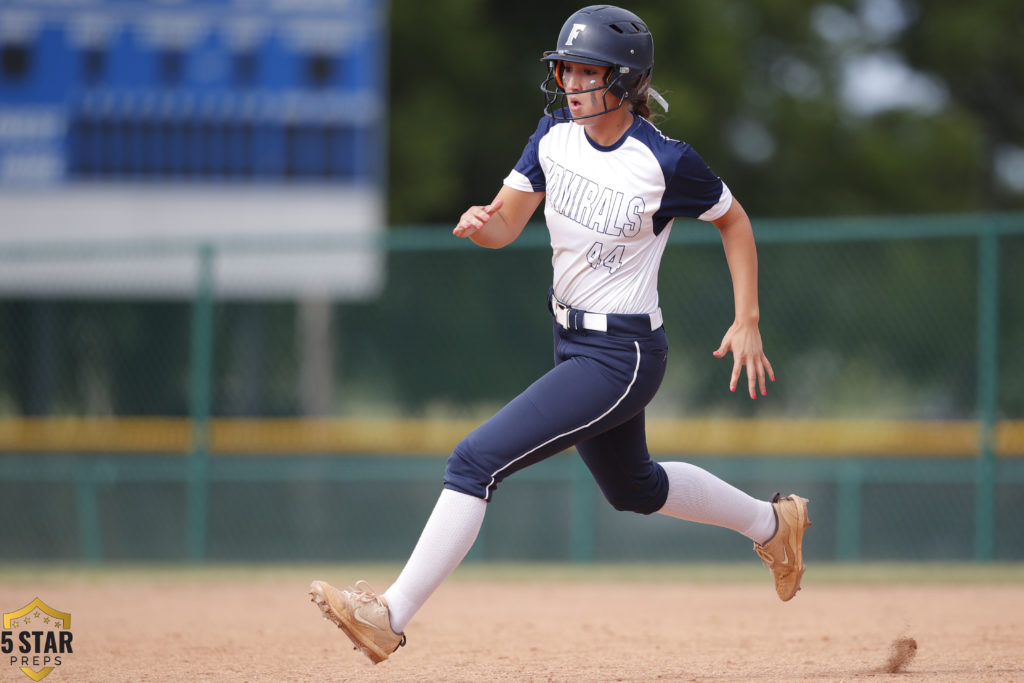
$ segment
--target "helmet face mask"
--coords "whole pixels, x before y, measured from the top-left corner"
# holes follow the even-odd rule
[[[622,107],[628,101],[639,99],[647,94],[653,65],[653,39],[645,23],[634,14],[617,7],[601,5],[583,8],[568,18],[559,34],[557,50],[546,51],[541,59],[548,64],[548,73],[540,87],[546,98],[544,113],[558,120],[575,120],[565,107],[566,95],[561,76],[564,62],[568,62],[610,67],[604,85],[572,93],[575,95],[602,90],[620,99],[618,105],[590,115],[576,118],[599,116]]]
[[[562,80],[562,73],[565,61],[573,60],[553,60],[548,62],[548,75],[540,86],[546,97],[545,113],[556,120],[565,121],[596,117],[621,108],[628,99],[618,93],[623,93],[627,90],[622,84],[623,74],[614,72],[614,65],[606,64],[601,66],[610,67],[601,83],[595,86],[571,92],[572,97],[592,93],[600,93],[599,97],[604,104],[604,109],[592,114],[573,117],[568,112],[566,106],[569,95]],[[619,99],[618,104],[609,108],[603,96],[609,93]]]

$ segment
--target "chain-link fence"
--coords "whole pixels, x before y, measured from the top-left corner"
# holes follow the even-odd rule
[[[384,288],[378,295],[345,301],[312,295],[300,301],[229,300],[217,296],[218,261],[231,246],[195,250],[195,296],[188,300],[145,298],[127,284],[119,295],[119,269],[110,268],[100,296],[53,296],[18,290],[0,301],[0,559],[389,560],[407,555],[439,490],[444,457],[461,436],[551,366],[550,318],[544,303],[550,279],[550,252],[544,227],[532,224],[516,244],[497,252],[451,238],[448,225],[394,228],[378,243]],[[1024,549],[1024,359],[1015,351],[1024,345],[1024,217],[1019,214],[756,222],[760,259],[761,331],[778,379],[757,402],[727,390],[731,361],[711,357],[732,317],[732,290],[718,234],[697,221],[676,224],[662,266],[659,289],[671,347],[668,376],[648,413],[651,451],[660,459],[682,458],[698,463],[759,497],[793,489],[813,499],[807,556],[820,559],[1022,559]],[[473,556],[479,559],[658,560],[732,559],[750,552],[745,539],[711,528],[612,512],[571,452],[511,477],[498,492]],[[0,264],[9,273],[46,264],[58,278],[63,265],[110,257],[109,251],[65,246],[4,249]],[[181,258],[180,251],[137,244],[108,246],[123,259]],[[320,254],[349,254],[355,246],[341,240],[312,245]]]

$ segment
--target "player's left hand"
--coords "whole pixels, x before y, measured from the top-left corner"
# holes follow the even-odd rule
[[[723,358],[730,350],[733,354],[734,362],[730,382],[730,391],[735,392],[743,369],[746,369],[750,399],[756,399],[758,390],[763,397],[767,393],[766,376],[774,383],[775,375],[771,365],[763,351],[761,335],[756,323],[741,323],[737,320],[726,332],[718,349],[713,352],[714,357]]]

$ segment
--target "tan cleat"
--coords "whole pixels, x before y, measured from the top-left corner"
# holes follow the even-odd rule
[[[800,589],[800,582],[805,570],[802,555],[802,540],[805,528],[811,525],[807,511],[807,499],[791,494],[782,498],[777,492],[771,500],[779,527],[774,536],[763,545],[755,543],[754,550],[773,574],[777,594],[782,601],[789,601]]]
[[[365,581],[357,581],[354,587],[340,591],[323,581],[313,581],[309,591],[311,599],[321,610],[325,618],[338,626],[360,651],[375,664],[382,662],[406,642],[405,634],[397,634],[392,630],[387,603],[382,597],[376,595]]]

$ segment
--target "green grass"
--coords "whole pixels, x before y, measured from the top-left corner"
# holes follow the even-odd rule
[[[124,583],[155,584],[236,582],[241,580],[254,582],[303,581],[319,577],[345,582],[366,576],[395,577],[401,569],[400,564],[211,564],[207,565],[116,563],[98,565],[50,563],[0,563],[0,583],[8,586],[59,583]],[[700,583],[743,583],[764,581],[766,570],[755,561],[747,563],[564,564],[556,563],[464,563],[452,577],[452,581],[565,582],[631,580]],[[975,584],[1024,584],[1024,563],[883,563],[817,563],[811,562],[804,582],[819,584]]]

